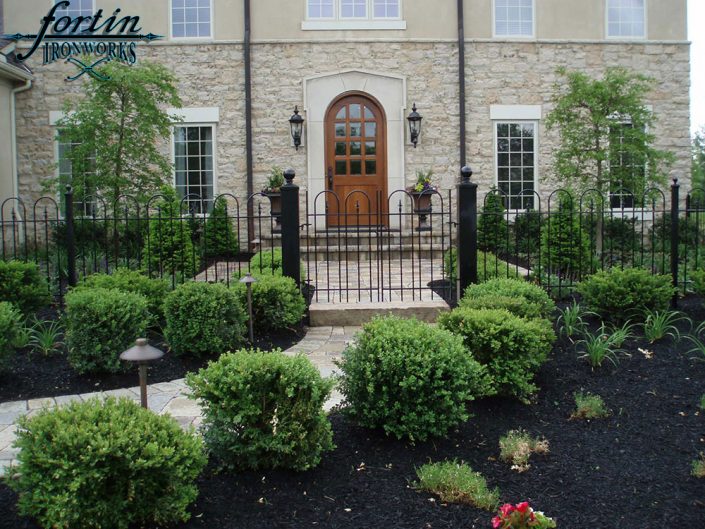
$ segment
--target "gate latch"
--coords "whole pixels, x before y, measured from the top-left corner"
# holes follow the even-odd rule
[[[327,171],[328,185],[329,190],[333,191],[333,170],[332,166],[329,166]]]

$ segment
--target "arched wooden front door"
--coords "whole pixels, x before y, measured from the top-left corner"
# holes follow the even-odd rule
[[[327,189],[336,193],[339,198],[340,204],[331,196],[328,197],[328,226],[371,226],[385,224],[387,188],[387,167],[385,137],[386,133],[386,120],[381,106],[370,97],[360,93],[348,93],[335,100],[328,109],[325,120],[325,132]]]

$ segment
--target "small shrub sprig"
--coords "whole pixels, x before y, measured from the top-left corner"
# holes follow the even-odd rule
[[[481,509],[491,511],[497,508],[499,501],[499,488],[489,489],[485,478],[466,464],[452,461],[425,464],[416,470],[418,481],[415,485],[416,489],[436,494],[444,502],[469,504]]]
[[[584,419],[588,420],[608,417],[611,413],[609,409],[606,406],[603,399],[599,395],[595,395],[588,393],[579,392],[574,395],[576,406],[575,410],[571,415],[570,419]]]
[[[492,519],[492,525],[493,529],[553,529],[557,527],[556,522],[539,511],[535,511],[530,506],[528,502],[522,502],[515,505],[509,504],[502,505],[499,509],[498,515]]]
[[[526,471],[530,468],[529,461],[531,453],[540,454],[547,454],[549,451],[549,444],[547,440],[533,437],[528,433],[522,430],[511,430],[506,435],[501,437],[499,441],[500,453],[500,459],[505,462],[511,463],[511,469],[521,473]]]

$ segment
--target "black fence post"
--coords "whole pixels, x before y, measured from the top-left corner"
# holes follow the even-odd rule
[[[298,288],[301,289],[300,280],[301,276],[300,255],[299,222],[299,187],[293,181],[295,174],[294,169],[287,169],[284,173],[286,184],[281,187],[281,224],[282,246],[282,272],[284,276],[294,279]]]
[[[77,283],[76,270],[76,253],[75,240],[73,191],[71,186],[67,184],[65,195],[65,215],[66,233],[68,286],[75,287]]]
[[[464,291],[469,284],[476,283],[478,278],[477,263],[477,184],[470,181],[473,172],[469,166],[464,166],[461,170],[461,178],[458,188],[458,268],[459,288],[457,300],[461,298]]]
[[[678,289],[679,285],[678,278],[679,254],[679,188],[678,179],[674,177],[671,189],[671,268],[673,285],[676,290],[672,299],[671,304],[672,308],[677,308],[678,300]]]

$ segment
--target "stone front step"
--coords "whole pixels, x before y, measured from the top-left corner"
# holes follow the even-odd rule
[[[411,301],[346,303],[312,303],[309,309],[311,327],[344,326],[360,326],[368,322],[374,317],[392,314],[398,316],[407,318],[414,317],[420,321],[435,322],[439,314],[451,310],[444,300],[426,301]]]

